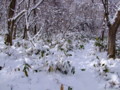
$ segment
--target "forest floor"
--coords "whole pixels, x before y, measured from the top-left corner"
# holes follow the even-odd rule
[[[0,67],[1,65],[0,72],[0,90],[60,90],[62,84],[64,88],[63,90],[120,90],[119,75],[119,70],[120,65],[117,65],[118,62],[120,62],[120,59],[112,60],[108,60],[107,57],[107,53],[105,52],[98,52],[97,49],[94,44],[95,42],[92,40],[87,43],[84,44],[84,49],[73,49],[73,50],[69,52],[70,56],[64,56],[62,51],[57,51],[56,47],[52,48],[49,49],[50,52],[54,52],[54,55],[50,54],[41,58],[37,55],[33,54],[31,55],[29,52],[30,48],[17,47],[14,45],[11,47],[4,45],[3,37],[0,36]],[[57,64],[54,62],[62,62],[65,61],[69,61],[70,65],[75,68],[75,69],[74,73],[69,73],[71,72],[67,67],[68,72],[67,74],[65,73],[61,73],[60,70],[54,69],[54,65],[51,69],[50,64],[55,64],[53,65]],[[47,48],[47,45],[43,47]]]

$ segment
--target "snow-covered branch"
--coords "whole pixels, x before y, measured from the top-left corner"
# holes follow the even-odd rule
[[[19,5],[25,0],[21,0],[18,4]]]
[[[39,6],[44,0],[40,0],[35,6],[31,7],[28,11],[28,16],[29,16],[31,12]]]
[[[25,9],[23,10],[17,14],[17,15],[13,17],[8,19],[8,21],[11,21],[16,20],[27,11]]]
[[[118,9],[115,14],[113,18],[113,19],[110,20],[110,23],[113,25],[114,24],[117,17],[120,11],[120,7],[118,7]]]

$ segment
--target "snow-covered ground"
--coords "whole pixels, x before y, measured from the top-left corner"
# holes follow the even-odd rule
[[[67,87],[71,87],[72,89],[73,90],[117,90],[114,88],[112,89],[108,88],[108,81],[112,79],[106,80],[103,78],[105,73],[99,70],[102,70],[102,67],[98,66],[98,60],[96,59],[100,59],[100,61],[104,63],[104,60],[107,64],[107,57],[106,59],[107,54],[105,52],[101,53],[97,51],[95,46],[94,45],[94,41],[92,41],[92,40],[87,43],[84,44],[84,49],[74,49],[68,53],[72,54],[69,56],[64,56],[63,52],[56,49],[56,47],[48,49],[50,50],[48,51],[53,53],[41,58],[37,55],[29,53],[31,49],[29,48],[17,47],[13,46],[10,48],[9,46],[5,46],[2,37],[0,37],[0,66],[2,66],[2,68],[0,71],[0,90],[60,90],[62,84],[64,88],[64,90],[72,90]],[[71,65],[75,68],[75,72],[73,75],[72,73],[64,74],[58,71],[54,70],[53,69],[49,71],[48,69],[50,69],[49,66],[51,63],[54,64],[60,61],[69,61]],[[119,62],[119,58],[118,60],[114,61],[113,62],[114,65],[118,63],[116,62]],[[119,84],[119,81],[117,77],[116,80]],[[42,47],[48,48],[50,48],[46,46],[44,46]],[[25,66],[27,62],[28,66]],[[103,75],[99,75],[99,73],[103,74]],[[111,68],[114,67],[116,66],[111,66]],[[25,67],[27,67],[26,71],[25,68]],[[116,77],[116,73],[114,76]],[[115,67],[118,68],[120,67]],[[114,74],[109,74],[112,75]]]

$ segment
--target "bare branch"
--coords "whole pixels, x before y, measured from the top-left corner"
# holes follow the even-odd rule
[[[19,5],[25,0],[21,0],[18,4]]]
[[[28,11],[28,16],[29,16],[31,12],[35,9],[41,4],[42,4],[44,0],[40,0],[35,6],[30,8]]]
[[[15,21],[22,15],[27,11],[25,9],[23,10],[17,14],[17,15],[12,18],[9,18],[8,21],[13,21],[14,20]]]
[[[111,25],[109,17],[109,9],[108,0],[101,0],[104,7],[104,18],[107,23],[107,26],[110,27]]]

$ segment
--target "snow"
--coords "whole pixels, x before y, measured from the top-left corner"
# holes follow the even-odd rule
[[[106,61],[107,58],[105,57],[107,56],[105,52],[101,53],[97,51],[94,45],[94,41],[92,40],[87,43],[84,44],[85,49],[75,49],[69,53],[71,53],[73,55],[69,57],[64,57],[66,56],[62,52],[57,49],[57,46],[53,48],[51,48],[47,45],[45,45],[44,44],[43,49],[47,49],[50,48],[50,52],[56,53],[53,55],[51,54],[45,57],[39,59],[39,57],[33,54],[31,55],[27,55],[26,53],[31,51],[34,49],[28,48],[27,51],[24,47],[23,49],[23,43],[22,47],[13,47],[15,46],[9,47],[4,45],[2,36],[1,38],[0,36],[0,53],[0,66],[3,66],[3,68],[4,69],[0,70],[0,90],[60,90],[61,85],[63,84],[64,88],[64,90],[68,90],[68,87],[70,87],[74,90],[116,90],[114,89],[106,88],[107,82],[102,79],[98,76],[97,75],[96,68],[93,67],[93,64],[97,62],[96,57],[97,55],[101,59],[101,63],[111,65],[111,62],[113,63],[112,68],[113,66],[115,69],[120,67],[115,66],[119,60],[114,61]],[[71,65],[75,67],[75,74],[71,74],[65,75],[59,72],[48,72],[46,68],[46,63],[44,63],[48,60],[49,62],[47,63],[56,63],[57,59],[58,61],[63,60],[69,60],[71,64]],[[23,70],[25,63],[27,63],[32,66],[29,69],[28,73],[28,77],[26,77],[23,71]],[[118,76],[115,75],[117,74],[110,74],[111,80],[117,81],[118,85],[119,83]],[[37,73],[33,71],[36,69],[43,70]],[[101,68],[102,67],[98,67],[97,69]],[[26,42],[24,41],[23,41],[24,43]],[[39,47],[35,48],[38,49],[38,48]],[[116,63],[114,63],[112,62],[116,62]]]
[[[110,23],[113,24],[114,24],[115,21],[117,17],[119,10],[120,12],[120,8],[119,6],[115,14],[112,19],[110,17]]]
[[[120,7],[119,6],[118,11],[120,11]]]

